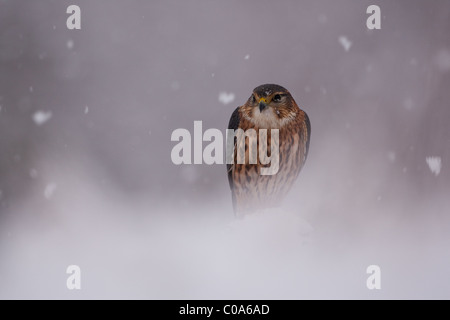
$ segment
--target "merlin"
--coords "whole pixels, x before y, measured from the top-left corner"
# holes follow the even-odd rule
[[[259,153],[256,162],[249,162],[250,137],[244,136],[242,143],[245,144],[245,162],[237,162],[237,147],[239,143],[238,139],[234,137],[234,156],[232,164],[227,164],[228,178],[231,190],[234,211],[237,217],[264,209],[278,207],[291,188],[299,174],[307,158],[310,143],[311,127],[307,114],[299,108],[289,91],[281,86],[273,84],[266,84],[257,87],[243,106],[237,107],[230,118],[228,129],[236,130],[241,128],[244,132],[250,129],[255,130],[258,138],[260,130],[266,133],[268,145],[275,143],[273,136],[272,129],[277,129],[278,169],[276,173],[272,175],[261,174],[261,170],[269,165],[263,162]],[[258,150],[261,141],[257,140]],[[267,146],[268,150],[273,150]]]

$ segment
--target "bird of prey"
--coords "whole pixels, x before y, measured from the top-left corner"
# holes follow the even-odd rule
[[[227,164],[228,178],[231,190],[234,211],[237,216],[241,216],[268,208],[278,207],[292,186],[304,164],[308,154],[311,131],[310,121],[306,113],[300,109],[287,89],[279,85],[273,84],[265,84],[254,89],[250,97],[244,105],[236,108],[230,119],[228,128],[233,130],[242,129],[244,132],[249,129],[254,129],[259,134],[260,129],[267,129],[267,140],[269,145],[275,141],[271,137],[270,129],[278,129],[279,166],[278,173],[271,175],[262,175],[261,170],[266,164],[261,163],[259,153],[258,159],[251,164],[249,160],[250,139],[244,136],[245,148],[245,163],[238,162],[237,153],[238,139],[234,137],[234,159],[231,164]],[[258,150],[260,142],[258,139]],[[268,146],[266,150],[271,150]]]

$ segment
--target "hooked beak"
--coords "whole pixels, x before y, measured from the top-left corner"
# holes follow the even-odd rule
[[[267,106],[267,102],[266,99],[262,98],[261,98],[259,102],[259,109],[261,113]]]

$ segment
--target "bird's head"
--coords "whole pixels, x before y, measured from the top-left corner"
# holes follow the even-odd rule
[[[246,103],[243,107],[245,116],[252,122],[260,128],[280,128],[288,124],[296,116],[299,109],[293,98],[287,89],[281,86],[273,84],[265,84],[254,89],[252,94]]]

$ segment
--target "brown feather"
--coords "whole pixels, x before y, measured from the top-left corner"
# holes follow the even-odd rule
[[[279,206],[281,202],[291,188],[306,160],[309,145],[310,133],[310,126],[308,116],[299,108],[290,94],[286,89],[275,85],[274,90],[258,89],[263,85],[254,90],[252,97],[242,106],[237,109],[239,118],[238,128],[245,130],[255,129],[258,137],[260,129],[279,129],[279,171],[274,175],[261,175],[261,168],[271,166],[261,164],[258,153],[257,164],[249,164],[249,138],[245,142],[245,164],[237,164],[236,146],[235,151],[234,164],[228,167],[229,173],[230,185],[234,202],[235,214],[242,215],[262,209]],[[283,93],[283,100],[279,103],[272,102],[268,104],[269,110],[259,111],[256,99],[261,99],[266,92],[267,94],[264,98],[272,99],[278,93]],[[270,130],[268,130],[267,139],[269,152],[272,141]],[[257,146],[259,151],[259,140]]]

